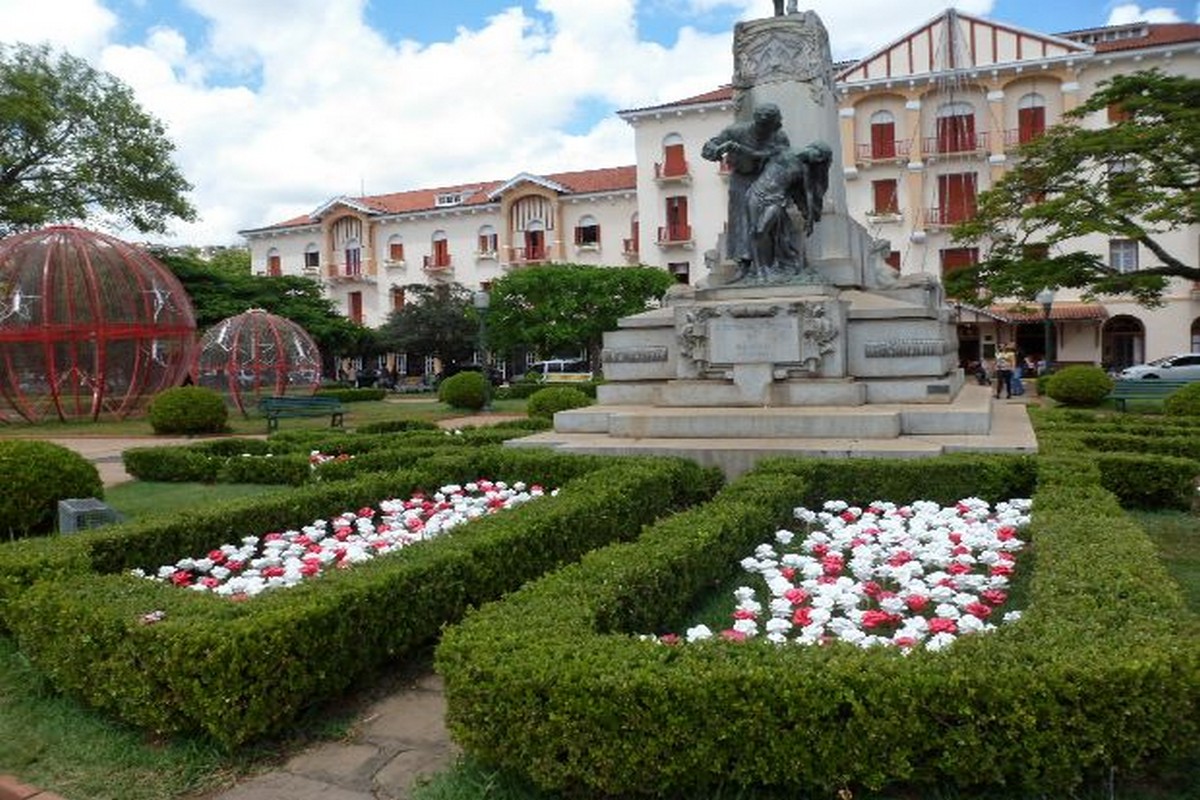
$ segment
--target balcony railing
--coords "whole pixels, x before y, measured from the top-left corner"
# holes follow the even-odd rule
[[[685,182],[690,182],[691,178],[689,163],[685,160],[681,163],[655,163],[655,179],[660,183]]]
[[[674,226],[664,226],[658,228],[657,244],[661,247],[690,247],[693,243],[692,229],[690,225],[676,225]]]
[[[923,218],[925,227],[949,227],[969,220],[975,216],[976,210],[973,206],[964,208],[941,208],[937,207],[924,209]]]
[[[328,268],[326,274],[329,279],[341,282],[373,282],[375,278],[374,272],[362,264],[330,264]]]
[[[639,255],[639,243],[637,239],[633,238],[623,239],[622,252],[626,258],[637,258]]]
[[[431,256],[423,256],[423,269],[430,272],[438,272],[449,271],[453,269],[453,263],[449,254],[441,257]]]
[[[861,143],[856,145],[856,160],[863,163],[868,163],[878,161],[884,161],[903,160],[907,159],[910,153],[911,146],[909,140],[894,140],[881,142]]]
[[[924,137],[924,152],[925,156],[950,155],[968,155],[987,151],[989,144],[989,132],[979,133],[956,133],[952,135]]]
[[[508,250],[509,257],[507,262],[510,267],[515,267],[533,264],[545,263],[549,259],[546,247],[513,247]]]
[[[1022,145],[1041,137],[1045,131],[1037,131],[1014,129],[1007,129],[1003,132],[1004,142],[1004,148],[1007,152],[1013,150]]]

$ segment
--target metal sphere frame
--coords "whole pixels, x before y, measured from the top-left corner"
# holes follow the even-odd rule
[[[196,324],[193,306],[181,283],[171,271],[146,251],[108,235],[71,226],[54,226],[0,239],[0,421],[97,420],[106,417],[121,419],[140,409],[158,392],[181,384],[194,358]]]
[[[261,309],[252,309],[225,319],[205,332],[199,345],[195,370],[196,384],[222,392],[232,406],[247,416],[249,401],[269,396],[282,396],[288,394],[312,394],[319,387],[321,378],[321,354],[314,340],[299,324]]]

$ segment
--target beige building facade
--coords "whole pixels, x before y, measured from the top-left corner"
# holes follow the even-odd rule
[[[509,180],[361,198],[334,198],[304,217],[244,233],[256,272],[312,276],[351,318],[375,327],[403,301],[403,284],[453,280],[478,289],[510,270],[551,262],[659,266],[689,284],[703,283],[725,224],[727,179],[723,165],[701,159],[702,143],[733,121],[732,89],[723,86],[705,94],[654,107],[619,112],[635,132],[635,165],[545,176],[522,174]],[[1011,165],[1016,147],[1059,121],[1113,75],[1155,67],[1165,72],[1200,77],[1200,24],[1134,24],[1050,35],[950,10],[858,61],[835,65],[847,208],[877,239],[889,241],[889,262],[899,273],[941,276],[980,257],[978,251],[951,242],[949,228],[974,212],[975,200]],[[1160,309],[1144,309],[1126,298],[1106,297],[1089,302],[1067,289],[1055,294],[1048,318],[1042,305],[958,306],[962,364],[990,358],[999,343],[1012,343],[1028,356],[1042,356],[1048,339],[1056,361],[1121,367],[1171,353],[1200,351],[1200,286],[1174,279]],[[1062,246],[1092,251],[1123,270],[1154,266],[1154,255],[1136,242],[1094,236]],[[1162,235],[1163,246],[1190,264],[1200,263],[1200,229],[1194,226]],[[1084,121],[1090,127],[1110,124],[1104,112]]]

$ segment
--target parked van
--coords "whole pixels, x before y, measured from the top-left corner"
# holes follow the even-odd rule
[[[584,382],[592,379],[592,374],[586,361],[573,359],[551,359],[532,363],[525,374],[526,379],[533,375],[538,375],[543,382]]]

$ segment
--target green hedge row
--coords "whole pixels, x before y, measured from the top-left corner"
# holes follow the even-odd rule
[[[775,461],[726,488],[710,503],[656,524],[635,542],[607,547],[497,603],[486,605],[444,634],[435,662],[446,683],[449,727],[466,752],[486,763],[514,770],[547,789],[582,796],[701,797],[776,789],[797,796],[830,796],[886,787],[913,796],[1002,786],[1021,796],[1061,795],[1086,780],[1193,760],[1200,754],[1200,655],[1195,645],[1196,626],[1142,531],[1098,484],[1100,469],[1074,459],[975,456],[913,461]],[[902,654],[886,649],[777,647],[759,639],[738,644],[716,640],[674,647],[656,644],[635,635],[678,625],[698,598],[729,577],[738,560],[788,521],[790,508],[831,499],[830,490],[849,501],[953,498],[964,485],[1001,497],[1025,494],[1036,477],[1032,539],[1036,556],[1024,619],[986,636],[966,637],[944,651]]]
[[[314,393],[318,396],[333,397],[345,403],[372,401],[379,401],[387,397],[387,390],[379,388],[320,388]]]
[[[60,539],[60,550],[10,559],[0,547],[0,585],[8,584],[3,616],[22,650],[56,687],[130,723],[161,732],[200,730],[229,747],[284,730],[305,709],[334,697],[435,636],[470,607],[499,596],[602,545],[637,535],[642,526],[711,495],[720,483],[719,473],[676,459],[603,459],[485,447],[438,455],[409,470],[287,492],[258,502]],[[485,476],[562,486],[560,494],[474,523],[453,534],[292,588],[238,603],[121,574],[133,565],[150,567],[209,550],[249,532],[261,533],[291,527],[388,497]],[[166,615],[157,625],[141,624],[141,615],[158,610]],[[29,563],[40,559],[41,574]]]
[[[397,469],[428,451],[449,447],[488,446],[526,435],[532,428],[511,425],[445,431],[420,427],[400,432],[371,434],[343,432],[308,431],[277,435],[267,441],[252,439],[225,439],[191,445],[134,448],[123,452],[124,467],[131,476],[144,481],[302,485],[313,480],[343,479],[368,472]],[[347,454],[355,457],[345,462],[323,464],[317,471],[312,469],[309,456],[314,450],[330,455]]]

